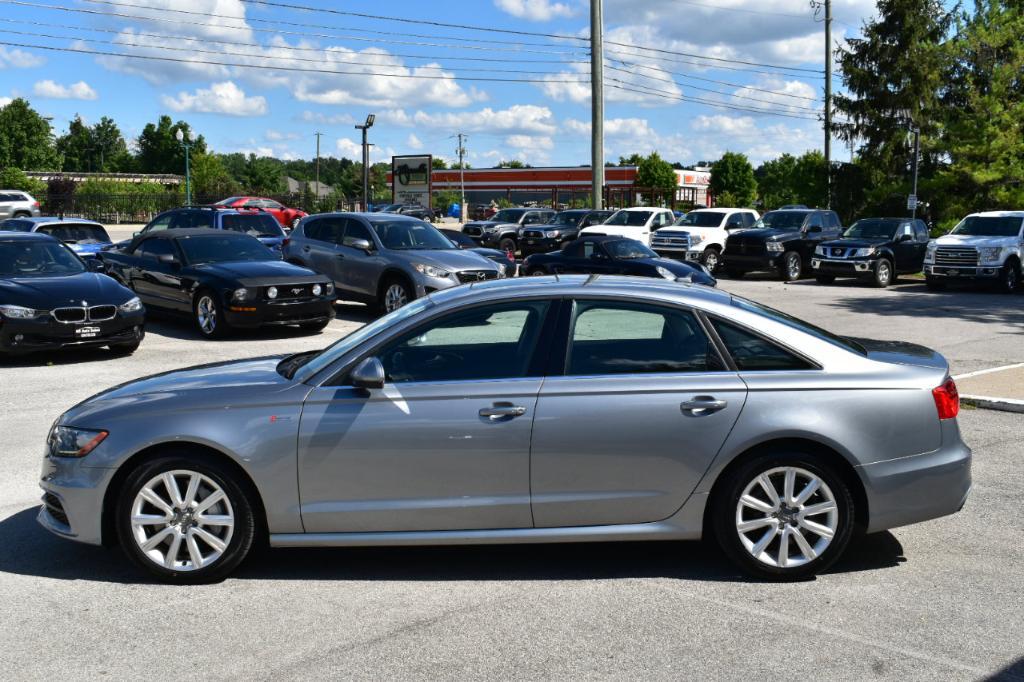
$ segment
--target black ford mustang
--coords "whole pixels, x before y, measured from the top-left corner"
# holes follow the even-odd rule
[[[99,263],[87,265],[69,248],[53,237],[40,233],[0,232],[0,351],[12,354],[67,347],[107,346],[116,352],[128,354],[136,350],[144,337],[145,308],[135,294],[105,275],[90,270],[100,268]]]
[[[334,316],[334,285],[331,279],[306,268],[282,261],[255,238],[245,234],[206,229],[169,229],[140,235],[123,248],[102,252],[101,258],[109,274],[133,289],[148,307],[191,315],[202,335],[208,338],[224,337],[234,328],[249,328],[271,325],[297,325],[308,331],[321,331]]]
[[[523,262],[522,270],[527,276],[554,274],[606,274],[643,276],[674,280],[679,278],[688,279],[694,283],[715,286],[717,281],[702,266],[659,257],[655,252],[641,242],[616,236],[595,236],[581,238],[566,245],[561,251],[530,256]]]

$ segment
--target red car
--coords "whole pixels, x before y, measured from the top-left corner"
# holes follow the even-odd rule
[[[242,197],[230,197],[214,204],[216,206],[228,207],[238,209],[261,209],[274,216],[277,221],[285,228],[294,228],[300,219],[309,214],[299,209],[287,208],[277,201],[266,198],[240,196]]]

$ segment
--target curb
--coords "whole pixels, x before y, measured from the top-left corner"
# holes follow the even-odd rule
[[[962,403],[983,409],[987,409],[1007,412],[1024,414],[1024,401],[1002,398],[984,396],[966,395],[961,395],[960,399]]]

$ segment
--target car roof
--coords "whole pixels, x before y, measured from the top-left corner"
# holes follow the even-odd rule
[[[15,219],[20,221],[27,222],[37,225],[56,223],[62,223],[82,225],[89,225],[103,227],[99,222],[87,219],[71,218],[56,216],[44,216],[42,217],[27,217]]]
[[[148,234],[142,235],[140,239],[152,239],[156,238],[169,239],[173,239],[181,237],[214,236],[222,237],[236,235],[242,237],[248,236],[242,233],[225,230],[202,228],[174,228],[176,229],[159,230]]]
[[[649,212],[652,211],[663,210],[667,211],[670,209],[665,209],[658,207],[627,207],[629,208],[617,209],[619,210],[629,212],[641,211],[645,211]]]
[[[979,212],[970,214],[968,217],[976,216],[977,217],[1005,217],[1024,218],[1024,211],[987,211],[985,212]]]
[[[325,217],[358,217],[372,223],[385,221],[390,222],[401,221],[405,221],[417,223],[423,223],[424,221],[418,218],[401,214],[385,213],[373,212],[375,213],[355,212],[336,212],[332,213],[317,214],[313,217],[320,218]]]
[[[0,231],[0,241],[47,241],[60,242],[54,237],[44,233],[30,232]]]

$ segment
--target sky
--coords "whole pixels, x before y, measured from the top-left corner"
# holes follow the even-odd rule
[[[590,100],[588,43],[590,3],[585,0],[394,0],[390,2],[299,0],[0,0],[0,103],[23,96],[52,121],[59,134],[77,113],[89,124],[110,115],[129,139],[163,113],[189,122],[214,151],[312,159],[320,131],[322,155],[359,159],[360,132],[353,127],[374,112],[372,160],[389,160],[393,154],[429,153],[454,160],[457,132],[467,134],[468,163],[479,168],[515,158],[539,167],[590,163]],[[819,113],[823,91],[824,29],[805,0],[604,0],[606,54],[605,79],[605,158],[656,151],[669,161],[692,164],[733,150],[747,154],[755,164],[787,152],[797,154],[823,146]],[[855,35],[874,11],[873,0],[833,0],[833,41],[838,44]],[[457,24],[486,29],[454,28],[394,19]],[[130,55],[161,57],[157,61],[133,59]],[[80,51],[43,50],[39,45]]]

